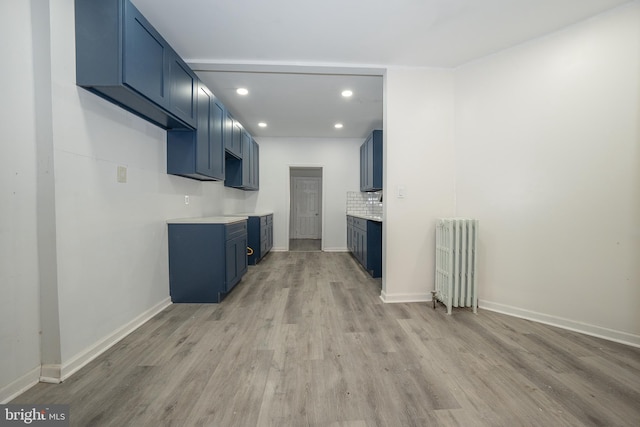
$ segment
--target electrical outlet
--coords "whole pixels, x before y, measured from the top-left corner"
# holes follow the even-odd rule
[[[185,205],[189,205],[190,202],[189,195],[185,195],[184,197],[184,201]]]

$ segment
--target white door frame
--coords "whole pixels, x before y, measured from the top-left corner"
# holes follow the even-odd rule
[[[312,169],[321,169],[321,225],[321,250],[324,250],[325,222],[326,191],[324,191],[325,173],[325,169],[324,165],[312,164],[288,164],[288,178],[286,182],[286,188],[287,200],[285,220],[286,220],[286,231],[287,235],[286,244],[286,250],[289,251],[289,243],[291,236],[291,196],[292,198],[291,189],[291,169],[306,169],[304,168]]]

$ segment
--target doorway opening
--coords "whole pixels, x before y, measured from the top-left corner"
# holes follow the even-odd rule
[[[290,167],[290,208],[289,251],[322,251],[322,188],[323,172],[322,167]]]

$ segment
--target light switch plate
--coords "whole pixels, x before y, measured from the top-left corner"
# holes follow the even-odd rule
[[[126,183],[127,181],[127,167],[125,166],[120,166],[120,164],[117,168],[117,182],[122,183]]]

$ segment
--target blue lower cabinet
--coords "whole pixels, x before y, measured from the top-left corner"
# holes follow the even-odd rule
[[[208,223],[168,223],[169,272],[170,294],[173,303],[218,303],[229,293],[247,271],[247,224],[246,220],[226,224]]]
[[[356,259],[372,277],[377,278],[382,276],[382,223],[378,221],[369,220],[359,217],[347,216],[347,245],[348,249]]]
[[[248,259],[249,264],[255,265],[273,248],[273,217],[272,213],[267,215],[255,216],[249,216],[248,221],[248,246],[250,249]]]

